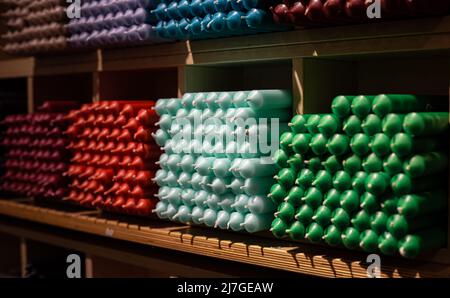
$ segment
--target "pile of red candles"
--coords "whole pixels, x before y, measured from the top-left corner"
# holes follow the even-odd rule
[[[370,0],[283,0],[282,3],[272,8],[274,19],[279,23],[283,23],[294,24],[300,26],[342,24],[356,22],[361,22],[370,20],[368,12],[376,12],[371,5],[375,2]],[[413,17],[420,16],[445,14],[449,12],[450,5],[449,1],[410,0],[380,0],[380,14],[381,20]]]
[[[67,144],[66,138],[63,134],[66,128],[66,122],[65,118],[67,111],[78,106],[77,102],[59,101],[57,102],[45,102],[36,113],[12,115],[6,117],[1,123],[6,127],[1,144],[5,152],[4,173],[0,178],[0,191],[15,195],[48,199],[61,199],[67,194],[67,183],[62,174],[68,169],[68,153],[65,148]]]
[[[152,180],[160,152],[160,148],[153,141],[151,134],[158,117],[153,110],[154,102],[150,101],[103,101],[98,103],[83,105],[81,109],[73,111],[67,116],[73,121],[66,132],[71,141],[67,148],[72,151],[71,164],[66,174],[71,180],[70,186],[71,190],[67,199],[83,206],[99,208],[109,211],[145,216],[150,214],[157,201],[153,196],[156,190]]]

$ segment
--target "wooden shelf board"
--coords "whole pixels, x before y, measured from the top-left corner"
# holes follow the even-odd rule
[[[157,221],[150,219],[139,219],[120,217],[113,220],[111,215],[104,215],[100,212],[71,212],[51,209],[31,204],[9,200],[0,200],[0,214],[8,216],[83,232],[122,240],[222,259],[305,274],[327,277],[367,277],[365,259],[367,255],[359,252],[353,252],[325,247],[284,241],[260,237],[194,227],[168,222]],[[393,258],[382,258],[382,277],[450,277],[450,266],[433,262],[415,261]]]
[[[33,75],[33,71],[34,67],[35,59],[31,57],[26,57],[22,58],[16,58],[0,59],[0,79],[17,78],[25,78]]]

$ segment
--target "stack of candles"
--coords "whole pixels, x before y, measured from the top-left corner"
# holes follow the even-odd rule
[[[67,141],[63,133],[66,127],[65,114],[70,109],[79,105],[74,102],[58,101],[60,102],[46,102],[39,108],[39,112],[31,114],[20,114],[7,116],[1,123],[7,127],[1,145],[6,151],[5,172],[0,179],[0,190],[15,195],[47,199],[62,199],[67,193],[67,184],[62,174],[67,170],[68,162],[68,155],[65,148]]]
[[[56,0],[47,0],[33,1],[26,0],[22,1],[6,1],[7,9],[2,15],[9,30],[1,37],[5,43],[3,50],[8,53],[13,54],[33,54],[39,52],[44,52],[62,50],[66,48],[66,41],[64,25],[66,14],[65,15],[64,1]]]
[[[159,148],[154,146],[150,130],[158,118],[151,108],[155,103],[151,101],[104,101],[93,104],[84,104],[81,109],[72,111],[67,118],[72,120],[72,124],[65,133],[70,137],[71,141],[67,148],[73,151],[70,167],[65,174],[71,179],[71,191],[66,199],[87,207],[94,207],[111,211],[143,216],[149,215],[157,202],[153,197],[155,189],[151,180],[156,166],[155,162],[159,155]]]
[[[71,36],[68,39],[69,45],[74,48],[87,47],[99,47],[111,45],[117,45],[143,43],[157,43],[166,41],[156,35],[155,28],[150,24],[155,20],[149,10],[159,1],[151,0],[102,0],[96,1],[84,1],[81,8],[81,17],[72,19],[66,27]]]
[[[374,1],[360,0],[283,0],[282,3],[272,7],[273,17],[278,23],[293,24],[301,26],[342,24],[368,21],[370,20],[368,12],[374,12],[370,7]],[[449,12],[450,5],[450,1],[409,0],[381,0],[380,5],[381,20],[413,17],[420,16],[445,14]],[[380,19],[373,19],[379,21]]]
[[[287,27],[274,23],[269,8],[279,1],[273,0],[183,0],[177,1],[163,0],[159,0],[160,3],[151,12],[159,22],[156,25],[156,29],[159,36],[166,38],[182,40],[191,39],[199,39],[221,37],[235,35],[253,34],[287,29]]]
[[[296,115],[290,123],[291,131],[281,135],[280,148],[274,159],[281,170],[275,177],[279,182],[272,187],[269,196],[278,207],[271,230],[276,237],[288,236],[294,240],[307,239],[314,243],[323,242],[332,246],[341,246],[351,249],[360,249],[367,252],[381,252],[387,255],[399,254],[404,257],[413,258],[422,252],[443,247],[447,237],[445,215],[447,211],[447,180],[448,152],[446,146],[448,119],[448,112],[426,112],[433,98],[410,95],[380,95],[376,96],[337,96],[332,103],[332,114]]]
[[[260,146],[250,141],[274,135],[277,143],[279,130],[288,130],[287,122],[290,118],[292,101],[290,92],[283,90],[256,90],[254,91],[194,93],[186,93],[182,99],[160,99],[155,106],[156,111],[161,117],[158,123],[160,128],[154,135],[155,140],[166,151],[161,156],[159,162],[161,169],[157,172],[154,180],[160,187],[158,194],[160,200],[154,211],[160,218],[187,223],[201,224],[212,227],[252,233],[268,229],[273,219],[273,213],[276,207],[274,203],[266,197],[271,185],[276,168],[267,153],[260,150]],[[239,120],[254,120],[251,125],[239,125]],[[264,119],[276,118],[276,123],[262,123]]]

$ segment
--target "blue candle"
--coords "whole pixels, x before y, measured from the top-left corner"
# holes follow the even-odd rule
[[[193,16],[191,13],[189,2],[188,0],[183,0],[178,2],[178,12],[181,16],[185,18],[189,18]]]
[[[206,15],[207,14],[214,14],[216,11],[214,3],[215,0],[203,0],[202,4],[201,5],[202,8]]]
[[[230,214],[230,219],[227,226],[228,228],[233,230],[234,231],[240,231],[244,228],[241,225],[244,221],[245,218],[243,214],[239,212],[234,212]]]
[[[192,0],[190,4],[190,11],[192,15],[198,17],[202,17],[205,13],[203,9],[202,8],[202,0]]]
[[[218,227],[222,229],[227,229],[227,226],[230,219],[230,213],[226,211],[222,210],[217,213],[217,218],[214,227],[216,228]]]
[[[215,194],[210,194],[206,202],[205,203],[206,206],[210,209],[217,211],[221,208],[220,207],[218,204],[221,200],[221,198],[219,195]]]
[[[229,0],[215,0],[214,3],[215,10],[218,12],[228,12],[230,10],[231,6],[231,1]]]
[[[167,14],[170,19],[177,19],[180,17],[182,17],[180,13],[179,12],[178,6],[178,2],[174,1],[167,6]]]

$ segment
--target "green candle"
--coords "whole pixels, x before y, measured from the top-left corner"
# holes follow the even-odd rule
[[[360,248],[367,252],[371,253],[376,251],[378,247],[378,238],[379,238],[378,234],[371,230],[366,230],[360,234],[360,242],[359,244]]]
[[[313,153],[317,155],[323,155],[327,153],[327,146],[328,140],[325,135],[318,133],[320,134],[316,134],[312,137],[309,145]]]
[[[291,239],[297,241],[302,240],[305,238],[305,234],[306,230],[304,225],[300,222],[298,221],[296,221],[292,223],[288,230],[286,230],[287,234],[289,235]]]
[[[313,135],[304,133],[299,133],[301,134],[296,134],[293,139],[291,145],[292,145],[292,149],[295,153],[302,154],[306,154],[309,150],[309,145],[311,141],[312,136]]]
[[[285,152],[289,152],[293,149],[291,149],[292,145],[291,145],[295,134],[291,132],[284,132],[280,137],[280,146]]]
[[[399,214],[403,215],[408,218],[413,218],[415,217],[438,212],[446,209],[448,201],[447,192],[441,189],[431,191],[417,194],[409,194],[402,197],[398,199],[397,204],[397,210]]]
[[[385,212],[379,211],[372,215],[370,223],[370,228],[376,232],[376,233],[380,234],[386,230],[387,220],[388,222],[388,217]]]
[[[350,225],[350,217],[348,213],[343,209],[342,208],[338,208],[333,211],[331,220],[332,224],[339,228],[340,230],[344,230],[346,228]]]
[[[278,207],[278,211],[276,212],[275,212],[274,216],[283,220],[286,222],[291,222],[294,218],[295,212],[295,208],[290,204],[286,202],[284,202]]]
[[[331,174],[333,174],[340,170],[342,170],[342,166],[341,161],[337,156],[333,155],[329,157],[323,162],[322,161],[322,165],[325,169],[327,171]]]
[[[361,158],[357,155],[353,154],[343,160],[342,165],[343,165],[343,169],[350,174],[353,175],[362,169],[362,162]]]
[[[322,240],[323,234],[324,233],[323,229],[319,224],[315,223],[311,223],[308,227],[306,231],[305,238],[306,238],[312,242],[314,243],[318,243]]]
[[[362,210],[358,211],[351,220],[351,224],[357,229],[360,231],[363,231],[370,228],[370,216],[366,211]]]
[[[285,189],[282,185],[278,184],[276,184],[271,187],[270,192],[267,196],[277,205],[279,205],[286,197],[288,195]]]
[[[340,191],[344,191],[350,189],[352,180],[350,175],[347,172],[343,171],[337,171],[333,178],[333,184],[334,188]]]
[[[405,115],[392,113],[385,116],[382,121],[382,130],[387,136],[391,137],[398,133],[401,133],[403,130],[403,122]]]
[[[345,154],[349,149],[350,138],[346,135],[340,134],[335,134],[328,142],[326,146],[327,146],[329,152],[333,155],[339,156]]]
[[[351,249],[355,249],[359,248],[360,238],[360,234],[358,230],[352,227],[349,227],[343,232],[341,238],[342,238],[342,242],[346,248]]]
[[[397,197],[393,197],[389,196],[385,198],[384,199],[381,203],[382,211],[386,213],[387,214],[393,214],[397,213],[397,209],[398,199]]]
[[[388,232],[384,232],[379,236],[378,241],[378,248],[383,254],[387,255],[392,256],[396,254],[398,249],[398,241],[393,235]]]
[[[302,204],[301,199],[304,195],[304,190],[302,187],[294,186],[294,188],[293,186],[289,192],[289,193],[285,199],[285,202],[287,202],[296,207]]]
[[[377,96],[376,96],[372,103],[372,111],[379,116],[383,117],[388,114],[393,112],[402,113],[420,110],[423,110],[426,106],[426,99],[414,95],[402,94],[382,94]]]
[[[354,135],[351,140],[350,143],[350,147],[353,153],[354,153],[359,156],[366,156],[370,149],[369,146],[370,141],[370,137],[364,134],[360,133]]]
[[[413,220],[408,221],[408,219],[402,215],[396,214],[389,217],[386,227],[388,231],[397,238],[401,238],[413,232],[418,230],[436,225],[442,222],[442,218],[438,217],[435,215],[429,215],[417,218]]]
[[[355,174],[352,179],[352,189],[356,191],[357,193],[362,194],[365,192],[365,182],[367,178],[368,174],[366,172],[360,171],[356,173]]]
[[[301,170],[297,177],[295,184],[304,188],[305,189],[310,187],[315,177],[314,173],[309,169],[305,168]]]
[[[313,157],[308,160],[305,160],[304,162],[313,173],[317,173],[319,171],[323,169],[322,164],[322,159],[319,157]]]
[[[316,187],[322,191],[323,192],[325,192],[329,190],[332,186],[332,177],[329,172],[328,172],[324,170],[319,170],[321,171],[318,171],[312,183],[312,186]]]
[[[270,230],[273,234],[275,237],[280,238],[284,237],[286,235],[286,231],[288,227],[288,226],[285,221],[280,218],[275,218],[272,223]]]
[[[394,193],[399,196],[408,194],[414,192],[422,191],[431,189],[439,187],[443,181],[443,175],[437,175],[427,176],[415,179],[413,179],[407,175],[401,173],[394,176],[391,180],[391,187]]]
[[[341,122],[337,116],[331,114],[327,114],[322,116],[320,121],[317,127],[320,133],[321,133],[327,136],[330,136],[338,132],[341,128]]]
[[[346,96],[342,95],[334,98],[331,106],[333,114],[341,118],[347,117],[351,112],[351,103],[355,96]]]
[[[321,119],[321,115],[317,114],[312,114],[314,115],[309,115],[308,118],[307,122],[305,125],[307,129],[311,134],[315,134],[319,133],[318,126]]]
[[[304,196],[301,200],[308,205],[314,209],[316,208],[322,204],[323,196],[322,192],[317,188],[315,187],[310,187],[306,192]]]
[[[359,95],[361,96],[357,96],[352,100],[351,109],[353,114],[361,118],[363,118],[367,116],[370,112],[371,108],[371,104],[374,97],[373,96],[369,96]]]
[[[322,226],[326,226],[330,224],[331,220],[332,213],[330,209],[328,207],[324,206],[320,206],[316,211],[313,216],[312,219],[320,225]]]
[[[330,189],[326,194],[324,198],[323,205],[326,206],[332,210],[333,210],[339,207],[340,205],[340,200],[341,194],[338,190],[334,189]]]
[[[306,129],[307,117],[308,119],[307,115],[295,115],[292,119],[288,124],[288,125],[293,133],[297,134],[304,133],[308,130]]]
[[[380,195],[384,193],[387,189],[389,185],[389,177],[386,173],[380,172],[376,173],[372,173],[367,177],[365,185],[366,191],[372,194],[376,195]]]
[[[400,157],[404,157],[412,153],[427,152],[436,151],[442,143],[438,139],[428,138],[417,138],[413,139],[410,135],[403,133],[399,133],[394,136],[391,140],[391,148],[392,152],[396,153]]]
[[[303,156],[299,154],[293,154],[295,155],[291,156],[287,162],[289,164],[290,168],[296,171],[297,172],[301,170],[303,168],[304,164]]]
[[[347,190],[342,193],[340,200],[340,204],[342,208],[350,214],[358,208],[359,204],[359,195],[356,191],[352,190]]]
[[[369,145],[369,146],[373,153],[380,157],[382,157],[390,153],[390,139],[386,134],[382,133],[378,133],[373,136],[373,137]]]
[[[273,158],[274,162],[280,169],[289,167],[289,164],[286,162],[289,160],[289,156],[284,149],[280,149],[276,151]]]
[[[351,137],[358,133],[362,132],[362,127],[361,129],[362,122],[357,116],[353,115],[351,115],[345,120],[343,126],[343,130],[347,135]]]
[[[380,209],[380,204],[377,196],[367,192],[366,192],[362,194],[360,198],[360,208],[361,208],[370,214],[374,213],[375,212]]]
[[[297,212],[295,216],[295,219],[305,225],[307,225],[312,222],[312,218],[314,214],[314,210],[309,206],[308,205],[304,205],[299,208],[298,208]]]
[[[430,152],[416,155],[406,160],[403,167],[405,173],[412,177],[419,177],[436,173],[440,172],[446,169],[448,165],[448,159],[447,155],[443,152]]]
[[[384,159],[383,164],[383,168],[386,173],[392,176],[396,174],[401,173],[403,170],[403,163],[402,159],[394,153],[392,153]]]
[[[447,230],[440,228],[434,228],[425,230],[406,236],[398,242],[399,247],[399,251],[402,256],[408,258],[413,258],[417,257],[420,253],[439,249],[445,247],[447,243]]]
[[[425,112],[421,113],[410,113],[405,117],[403,125],[403,129],[408,133],[414,136],[426,136],[442,134],[446,132],[448,128],[449,122],[449,116],[448,112]]]
[[[369,114],[363,121],[361,126],[364,133],[370,136],[372,136],[376,134],[376,133],[380,133],[382,129],[382,122],[380,118],[376,115],[372,114]]]
[[[278,174],[274,176],[274,179],[276,179],[278,183],[282,185],[285,189],[289,189],[293,186],[296,179],[296,172],[290,168],[283,168],[285,169],[281,169]]]
[[[364,170],[365,171],[370,173],[379,172],[383,170],[383,160],[375,154],[373,153],[372,153],[366,157],[363,161],[362,166]]]
[[[324,234],[322,238],[328,245],[333,246],[337,246],[341,244],[341,232],[336,226],[332,225],[331,225],[327,227]]]

